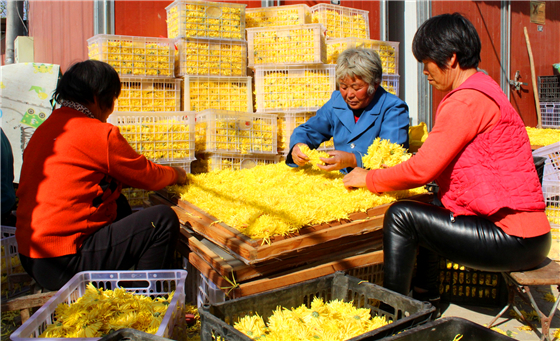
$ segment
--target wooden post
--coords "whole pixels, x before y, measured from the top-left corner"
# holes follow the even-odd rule
[[[540,104],[537,86],[535,72],[535,68],[532,51],[527,30],[524,26],[524,32],[529,56],[531,71],[532,83],[535,101],[537,116],[538,121],[537,128],[542,129],[542,121],[540,109]]]

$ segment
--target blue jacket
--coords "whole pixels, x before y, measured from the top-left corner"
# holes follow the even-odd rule
[[[379,86],[371,103],[367,106],[356,123],[353,112],[348,106],[339,91],[334,91],[329,101],[318,110],[315,116],[311,117],[308,121],[294,129],[290,139],[290,151],[286,158],[286,164],[292,167],[297,167],[292,158],[291,153],[295,143],[305,143],[312,149],[317,149],[321,143],[333,137],[334,145],[336,150],[350,152],[355,154],[358,167],[362,167],[362,156],[366,154],[368,148],[373,142],[375,138],[387,139],[394,143],[402,144],[405,149],[409,147],[408,135],[409,119],[408,107],[406,103],[394,95]],[[347,168],[340,171],[346,173],[353,169]]]

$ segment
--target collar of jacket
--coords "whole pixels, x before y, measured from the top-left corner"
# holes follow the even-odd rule
[[[351,134],[350,140],[358,136],[370,127],[377,119],[381,112],[387,92],[381,85],[379,85],[370,104],[366,107],[361,115],[359,121],[355,122],[353,111],[349,108],[347,103],[344,100],[342,96],[338,96],[338,97],[333,104],[333,110],[335,115],[348,130]]]

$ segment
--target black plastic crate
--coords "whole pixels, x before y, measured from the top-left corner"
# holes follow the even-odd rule
[[[507,302],[508,296],[507,286],[500,272],[488,272],[472,269],[450,261],[440,256],[439,290],[442,299],[451,302],[461,304],[491,307],[502,306]]]
[[[425,324],[406,331],[399,334],[381,339],[384,341],[419,341],[417,340],[428,341],[453,340],[458,334],[463,335],[462,340],[506,341],[514,341],[516,340],[470,321],[456,317],[450,317],[448,318],[442,318]]]
[[[539,102],[560,102],[560,76],[538,76],[538,82]]]
[[[257,313],[266,320],[279,305],[286,308],[298,307],[303,304],[309,306],[314,297],[321,297],[326,302],[337,299],[347,302],[352,301],[356,307],[371,309],[371,315],[384,315],[393,320],[390,324],[363,334],[349,340],[377,340],[431,321],[435,308],[427,302],[422,302],[386,289],[378,285],[360,280],[352,276],[346,275],[342,271],[334,274],[303,282],[282,288],[213,305],[204,305],[199,311],[201,318],[201,340],[242,341],[252,340],[247,336],[234,328],[233,324],[246,315]],[[395,315],[379,309],[379,303],[384,303],[395,309],[399,318],[395,320]]]
[[[171,339],[166,338],[143,332],[135,329],[129,328],[124,328],[111,333],[98,340],[101,341],[171,341]]]

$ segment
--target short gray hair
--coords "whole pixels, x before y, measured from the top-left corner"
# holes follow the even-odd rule
[[[375,90],[375,85],[381,84],[383,71],[381,59],[375,50],[362,48],[349,48],[342,52],[337,59],[337,66],[336,75],[337,83],[347,77],[353,78],[358,77],[360,78],[369,85],[368,90],[367,89],[369,95],[373,94]]]

